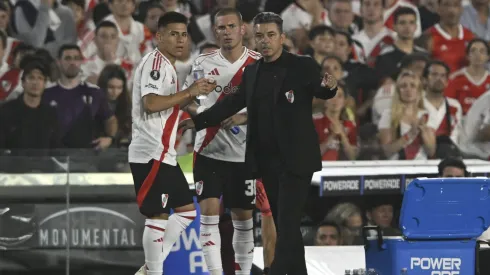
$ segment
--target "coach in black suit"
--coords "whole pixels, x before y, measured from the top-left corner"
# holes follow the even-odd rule
[[[282,50],[282,43],[285,37],[282,31],[282,19],[276,13],[259,13],[254,19],[254,34],[257,46],[263,58],[254,64],[247,66],[244,71],[241,84],[235,93],[227,96],[212,107],[193,118],[194,125],[190,120],[180,125],[185,128],[193,126],[198,130],[218,125],[245,107],[248,109],[246,163],[256,178],[262,177],[278,226],[279,236],[276,246],[275,259],[271,267],[270,275],[300,275],[307,274],[304,256],[304,249],[300,227],[300,222],[303,208],[306,202],[313,172],[321,170],[321,156],[318,139],[312,119],[312,97],[327,99],[334,97],[337,89],[335,79],[328,74],[321,78],[320,69],[311,57],[299,56]]]

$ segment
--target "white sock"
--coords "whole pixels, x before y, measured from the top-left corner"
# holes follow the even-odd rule
[[[253,262],[254,243],[253,228],[253,221],[254,220],[250,219],[245,221],[237,221],[233,220],[234,231],[233,238],[233,246],[235,253],[235,275],[250,275]]]
[[[219,229],[219,216],[209,216],[201,215],[200,234],[200,241],[202,248],[203,253],[210,275],[222,275],[223,269],[222,270],[221,247],[221,239]]]
[[[181,212],[173,214],[169,217],[167,227],[165,233],[165,237],[163,243],[163,250],[164,260],[167,257],[176,241],[179,240],[181,234],[192,222],[196,216],[196,212],[194,209],[193,211]]]
[[[151,219],[146,219],[144,232],[143,235],[143,245],[145,257],[145,261],[148,275],[162,275],[163,271],[163,264],[164,260],[163,249],[163,245],[165,232],[167,225],[167,220]]]

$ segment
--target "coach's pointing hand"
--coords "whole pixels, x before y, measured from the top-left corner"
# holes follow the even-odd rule
[[[192,84],[190,88],[190,92],[191,96],[195,97],[199,95],[206,95],[213,91],[216,87],[217,85],[215,80],[214,79],[206,78],[202,78],[197,80]]]
[[[324,87],[326,87],[331,90],[337,87],[337,82],[336,78],[332,75],[328,74],[330,73],[325,73],[324,77],[323,77],[321,85]]]

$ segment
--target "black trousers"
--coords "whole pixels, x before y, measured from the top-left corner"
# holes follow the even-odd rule
[[[278,236],[275,251],[275,256],[270,271],[270,275],[307,275],[305,259],[305,253],[302,235],[300,229],[302,215],[304,207],[306,203],[310,185],[311,185],[312,174],[299,176],[291,174],[284,168],[279,167],[262,170],[262,180],[267,193],[278,232]]]

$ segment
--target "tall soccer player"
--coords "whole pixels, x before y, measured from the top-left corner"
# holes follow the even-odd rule
[[[184,15],[174,12],[168,12],[158,20],[157,48],[144,57],[136,69],[133,82],[132,113],[133,126],[132,141],[129,148],[129,161],[137,196],[137,202],[141,213],[147,217],[142,241],[145,255],[145,264],[136,274],[161,275],[163,271],[163,263],[171,249],[182,233],[196,217],[192,196],[189,192],[188,183],[176,160],[175,144],[180,106],[186,105],[201,94],[209,94],[216,86],[214,81],[204,78],[197,81],[185,90],[178,92],[178,80],[174,65],[176,58],[182,54],[187,38],[187,19]],[[169,215],[170,209],[174,209],[174,215]]]
[[[221,241],[219,226],[220,197],[223,196],[224,206],[231,209],[234,229],[233,240],[233,246],[235,253],[235,263],[236,275],[249,275],[252,267],[254,245],[252,212],[255,207],[255,185],[256,181],[246,174],[245,157],[246,124],[247,118],[246,109],[223,121],[220,126],[210,128],[197,132],[195,146],[194,179],[201,209],[200,240],[206,263],[211,275],[221,275],[223,271],[220,249]],[[212,76],[217,82],[216,90],[209,94],[206,99],[200,101],[200,105],[193,103],[188,105],[186,109],[191,115],[195,115],[210,107],[228,95],[235,92],[242,80],[242,75],[245,67],[259,59],[260,55],[256,52],[249,50],[241,44],[245,30],[241,15],[237,10],[228,8],[218,11],[215,17],[215,30],[220,49],[197,57],[195,62],[202,66],[206,75]],[[189,75],[186,86],[193,82],[193,76]]]

